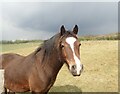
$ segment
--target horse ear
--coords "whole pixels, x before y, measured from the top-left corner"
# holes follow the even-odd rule
[[[78,26],[76,24],[75,27],[73,29],[73,33],[76,34],[78,33]]]
[[[66,31],[64,25],[62,25],[60,29],[60,31],[61,37]]]

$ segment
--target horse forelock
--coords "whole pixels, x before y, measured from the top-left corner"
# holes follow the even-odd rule
[[[78,37],[70,31],[66,31],[64,35],[62,37],[61,35],[60,42],[61,42],[68,37],[73,37],[77,39],[78,39]]]

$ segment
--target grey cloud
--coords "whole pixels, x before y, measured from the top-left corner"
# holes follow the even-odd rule
[[[80,35],[84,35],[89,34],[87,35],[94,34],[104,34],[113,32],[117,32],[117,7],[117,3],[109,2],[100,3],[96,2],[92,3],[88,2],[88,3],[77,2],[75,3],[71,2],[55,3],[56,2],[50,3],[35,2],[33,3],[4,3],[3,6],[3,18],[8,20],[10,22],[16,27],[14,28],[19,28],[25,31],[26,30],[28,34],[30,33],[29,30],[35,33],[32,34],[35,34],[37,32],[45,32],[53,34],[58,31],[59,31],[60,26],[63,24],[65,25],[67,29],[72,29],[75,24],[78,24],[80,29]]]

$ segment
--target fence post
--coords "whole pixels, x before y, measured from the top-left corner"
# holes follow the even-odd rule
[[[0,94],[2,94],[4,91],[4,69],[0,69]]]

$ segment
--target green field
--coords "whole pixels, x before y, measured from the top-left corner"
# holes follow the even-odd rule
[[[81,44],[81,52],[80,50],[81,56],[81,62],[82,62],[84,66],[84,70],[81,76],[79,77],[73,77],[68,70],[65,64],[64,66],[63,66],[59,73],[55,83],[53,87],[51,88],[50,92],[118,92],[118,41],[116,40],[106,40],[102,41],[102,40],[100,41],[82,41]],[[37,48],[40,44],[41,43],[23,43],[19,44],[8,44],[0,45],[0,50],[2,47],[2,49],[0,53],[7,53],[12,52],[17,53],[23,55],[27,55],[29,54]]]

